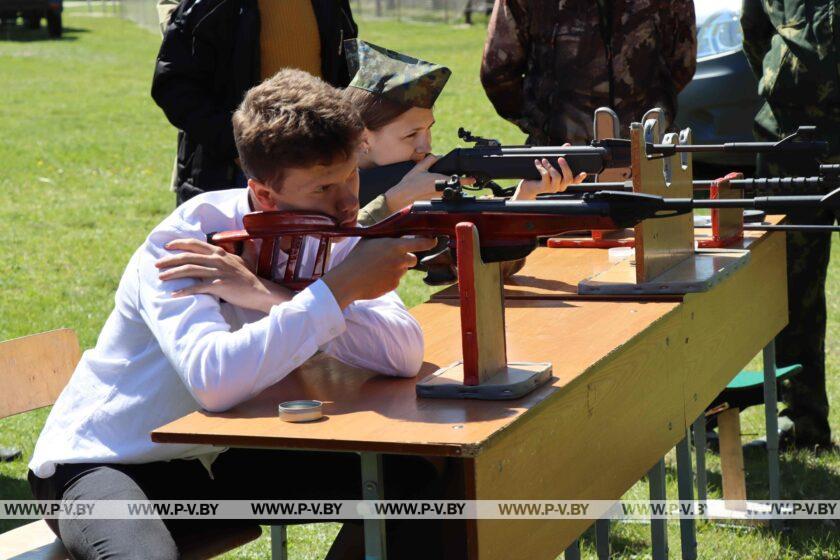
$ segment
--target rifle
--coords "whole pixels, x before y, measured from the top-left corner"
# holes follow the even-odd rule
[[[541,179],[533,160],[545,158],[554,163],[559,156],[565,158],[573,173],[598,174],[607,169],[631,167],[631,140],[617,139],[594,140],[589,146],[503,146],[496,140],[473,136],[469,131],[459,128],[459,138],[476,144],[470,148],[456,148],[440,158],[428,171],[449,176],[474,177],[477,183],[470,190],[492,188],[495,196],[508,196],[512,193],[491,182],[496,179]],[[663,158],[679,153],[710,152],[741,153],[797,153],[818,155],[828,152],[828,142],[815,139],[816,126],[800,126],[796,132],[777,142],[754,142],[701,145],[657,144],[647,143],[646,150],[650,158]],[[362,174],[360,189],[360,201],[362,206],[395,185],[414,167],[415,162],[407,161],[365,170]]]
[[[486,263],[523,259],[536,248],[540,237],[556,236],[572,232],[632,227],[644,220],[670,217],[685,214],[697,208],[744,208],[781,212],[796,208],[840,208],[840,187],[825,196],[771,196],[737,199],[711,199],[671,198],[621,191],[601,191],[587,194],[575,199],[526,201],[520,202],[501,199],[477,199],[465,194],[457,177],[438,186],[443,191],[440,199],[414,203],[379,223],[366,227],[339,226],[333,218],[323,214],[298,211],[264,211],[247,214],[243,220],[244,230],[208,234],[208,241],[230,252],[240,252],[242,243],[249,239],[262,239],[257,275],[282,283],[292,289],[301,289],[325,273],[331,239],[339,237],[383,238],[411,235],[428,237],[445,236],[453,243],[457,224],[464,222],[473,223],[479,232],[481,258]],[[318,237],[319,243],[312,276],[304,277],[301,273],[301,253],[306,236]],[[278,238],[290,238],[291,243],[284,277],[280,280],[274,276],[279,249]],[[831,226],[833,231],[840,231],[840,227]]]
[[[819,168],[819,175],[808,177],[798,177],[733,179],[728,182],[732,187],[742,189],[747,192],[758,192],[771,190],[807,194],[825,193],[840,186],[840,164],[821,164]],[[593,182],[569,186],[562,194],[577,195],[588,192],[595,192],[603,190],[632,191],[632,186],[630,182]],[[693,180],[693,190],[699,192],[708,191],[714,182],[710,180]],[[497,196],[510,196],[513,192],[513,188],[499,190]],[[537,196],[542,199],[550,199],[557,195],[546,194]]]

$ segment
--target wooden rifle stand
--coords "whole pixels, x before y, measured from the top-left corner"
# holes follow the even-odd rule
[[[484,263],[481,257],[478,232],[473,223],[463,222],[456,225],[456,245],[458,257],[458,266],[463,360],[440,369],[417,383],[416,392],[418,397],[500,400],[514,399],[525,395],[551,379],[552,367],[550,363],[511,363],[507,361],[504,318],[504,305],[503,286],[500,263]]]
[[[550,248],[596,248],[633,247],[635,242],[632,230],[626,229],[618,230],[592,230],[589,237],[576,236],[549,238],[545,244]],[[621,138],[619,120],[616,114],[611,108],[601,107],[595,111],[593,128],[595,140],[602,140],[612,138]],[[631,168],[616,168],[605,170],[596,176],[596,182],[608,182],[627,181],[632,177]],[[661,109],[655,108],[646,112],[643,118],[643,122],[650,120],[659,120],[661,116]]]
[[[577,288],[580,294],[614,295],[641,294],[680,294],[706,291],[749,260],[749,251],[711,250],[695,251],[693,213],[689,213],[670,217],[645,220],[635,227],[635,259],[626,259],[603,272],[580,282]],[[671,198],[693,198],[691,153],[682,153],[667,157],[647,155],[647,143],[659,143],[659,126],[656,120],[648,120],[644,124],[636,123],[631,124],[631,155],[634,191]],[[668,133],[661,142],[666,144],[691,144],[691,133],[689,129],[683,129],[679,135]]]
[[[735,208],[711,209],[711,236],[698,239],[698,248],[723,248],[740,244],[744,237],[744,217],[742,209]],[[710,187],[709,199],[743,198],[743,189],[734,188],[731,184],[731,180],[739,180],[743,178],[742,173],[729,173],[725,177],[715,180]]]

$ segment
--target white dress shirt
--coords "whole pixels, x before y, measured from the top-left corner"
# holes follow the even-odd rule
[[[57,463],[142,463],[183,458],[201,458],[206,465],[223,449],[204,445],[152,443],[150,431],[196,410],[223,411],[258,394],[287,375],[320,350],[344,362],[394,376],[415,376],[423,361],[422,331],[394,291],[376,299],[354,302],[342,312],[328,287],[320,280],[295,295],[291,301],[273,307],[268,315],[221,302],[210,294],[172,298],[170,293],[196,282],[191,279],[161,281],[154,262],[171,252],[163,247],[171,240],[190,237],[205,240],[209,232],[242,229],[242,218],[249,210],[247,188],[206,193],[189,200],[155,228],[129,261],[116,292],[115,305],[102,330],[95,347],[85,352],[71,379],[54,406],[38,440],[29,467],[41,479],[53,475]],[[359,239],[347,238],[335,243],[327,267],[340,263]],[[316,240],[310,238],[305,255],[312,255]]]

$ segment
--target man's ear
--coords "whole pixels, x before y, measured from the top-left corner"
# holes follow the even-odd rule
[[[254,209],[263,211],[276,210],[276,203],[274,199],[274,191],[269,187],[263,183],[252,178],[248,178],[248,187],[251,192],[256,208]]]

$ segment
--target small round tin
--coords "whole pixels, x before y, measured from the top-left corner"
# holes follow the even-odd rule
[[[278,411],[280,419],[288,422],[308,422],[320,419],[323,416],[322,409],[323,402],[315,400],[297,400],[281,403],[278,407]]]

